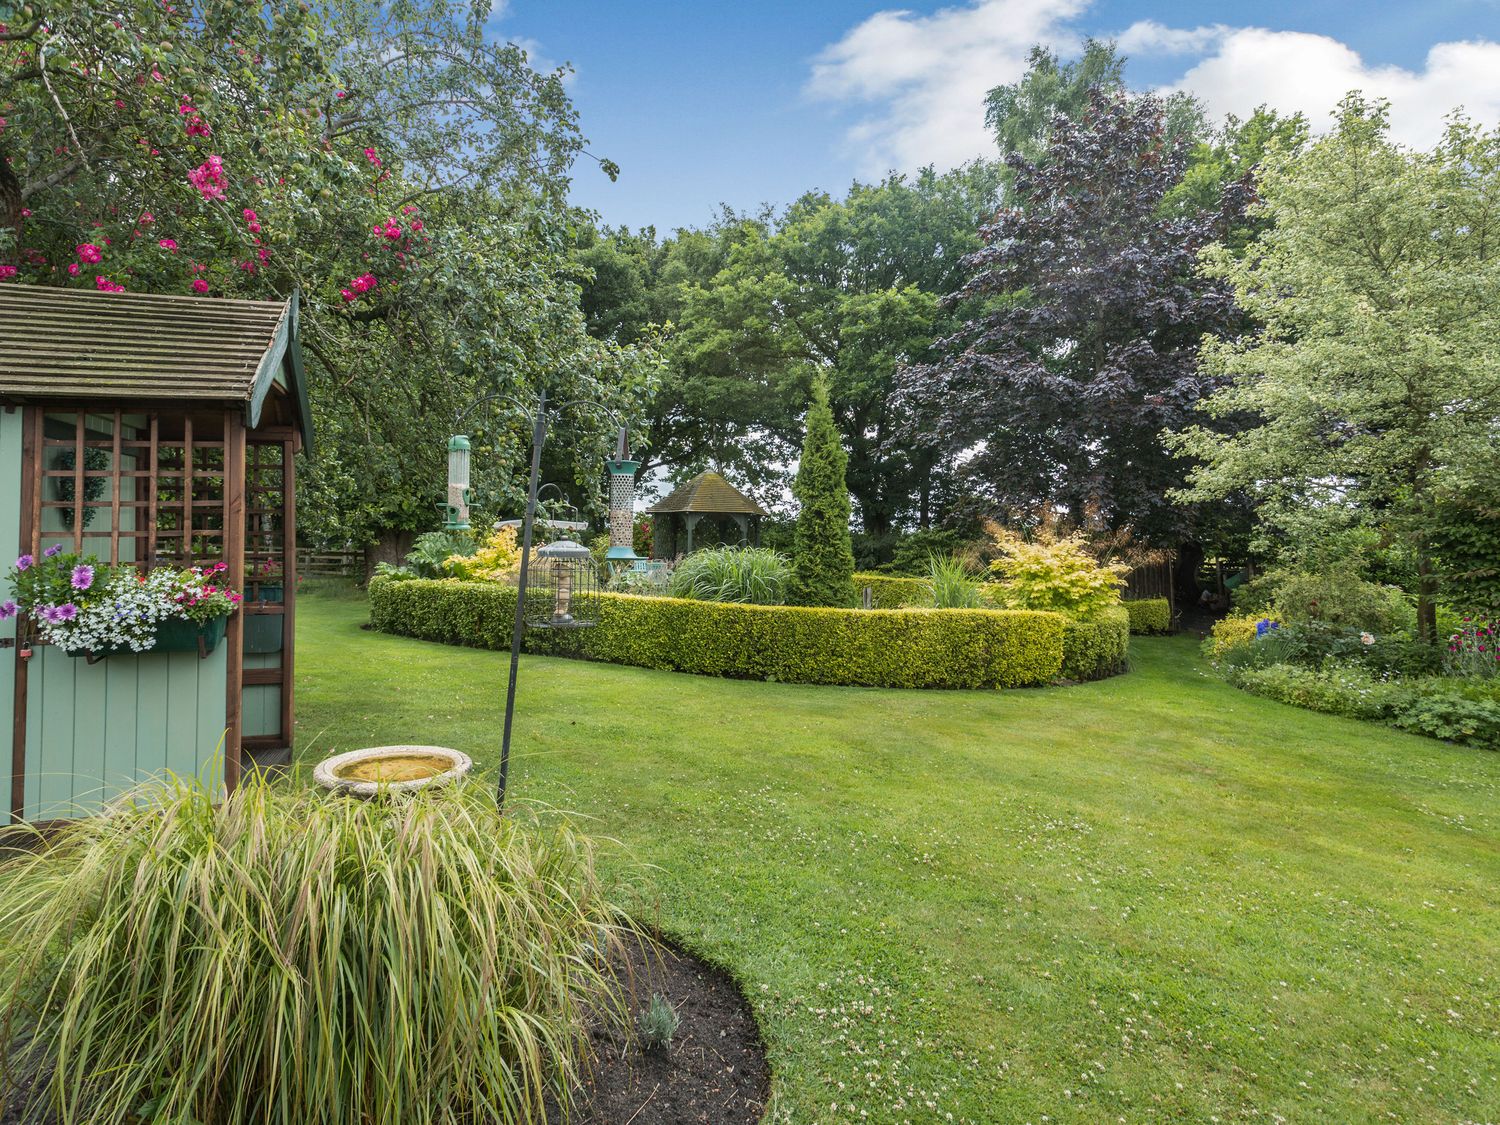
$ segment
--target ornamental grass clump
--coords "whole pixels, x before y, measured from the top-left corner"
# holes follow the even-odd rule
[[[931,554],[929,558],[928,582],[930,603],[935,609],[977,609],[985,606],[977,576],[964,561],[955,556]]]
[[[543,1121],[548,1103],[566,1107],[588,1045],[584,1019],[625,1017],[605,956],[625,926],[603,893],[590,843],[566,828],[497,816],[489,795],[463,784],[367,801],[248,783],[221,804],[201,785],[177,781],[131,793],[99,816],[68,827],[38,853],[0,869],[1,1058],[10,1058],[10,1081],[29,1081],[38,1109],[67,1121],[119,1125],[139,1120],[217,1125],[272,1121],[350,1125]]]
[[[770,549],[742,547],[725,547],[696,552],[683,559],[672,572],[667,589],[671,596],[706,601],[766,605],[784,605],[791,572],[790,564],[785,557]]]

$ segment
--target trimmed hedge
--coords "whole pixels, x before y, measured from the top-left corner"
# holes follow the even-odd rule
[[[1171,614],[1169,601],[1164,598],[1127,600],[1123,604],[1129,616],[1131,634],[1163,634],[1171,632]]]
[[[1062,674],[1065,679],[1084,681],[1102,679],[1125,671],[1128,652],[1130,631],[1130,616],[1122,606],[1108,609],[1100,618],[1086,621],[1069,620],[1065,631]]]
[[[1047,683],[1084,668],[1103,664],[1096,635],[1068,637],[1070,623],[1061,615],[1043,612],[983,610],[865,610],[761,606],[603,593],[597,627],[563,632],[527,631],[526,650],[664,670],[795,683],[932,688],[998,688]],[[377,629],[437,641],[503,650],[509,647],[515,602],[515,588],[488,582],[377,579],[370,583],[371,625]],[[1064,651],[1075,651],[1075,670],[1064,668]]]
[[[864,587],[870,587],[872,595],[872,609],[898,609],[916,606],[926,602],[930,604],[931,584],[923,578],[894,576],[874,573],[857,573],[852,577],[857,599],[861,598]]]

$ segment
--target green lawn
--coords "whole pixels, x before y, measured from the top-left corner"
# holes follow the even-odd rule
[[[513,771],[515,797],[569,809],[616,842],[610,865],[647,897],[664,928],[733,971],[758,1009],[776,1075],[775,1122],[1495,1121],[1500,1118],[1500,757],[1261,701],[1204,677],[1190,640],[1133,640],[1133,673],[1098,685],[989,694],[804,687],[720,680],[542,658],[523,661]],[[363,601],[309,596],[298,607],[299,759],[381,742],[435,742],[468,751],[487,770],[496,763],[507,656],[361,632]]]

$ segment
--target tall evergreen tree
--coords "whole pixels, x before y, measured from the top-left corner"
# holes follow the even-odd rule
[[[847,456],[834,421],[825,380],[821,375],[814,380],[812,398],[807,412],[804,444],[793,491],[800,505],[795,534],[793,575],[787,592],[790,604],[814,606],[842,606],[852,603],[854,562],[849,527],[851,507],[846,481]]]

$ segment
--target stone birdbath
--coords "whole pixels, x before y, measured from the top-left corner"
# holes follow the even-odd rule
[[[424,745],[395,745],[355,750],[325,758],[314,767],[313,776],[317,783],[331,790],[361,797],[416,791],[431,785],[441,785],[462,777],[472,768],[472,761],[468,755],[450,748]]]

